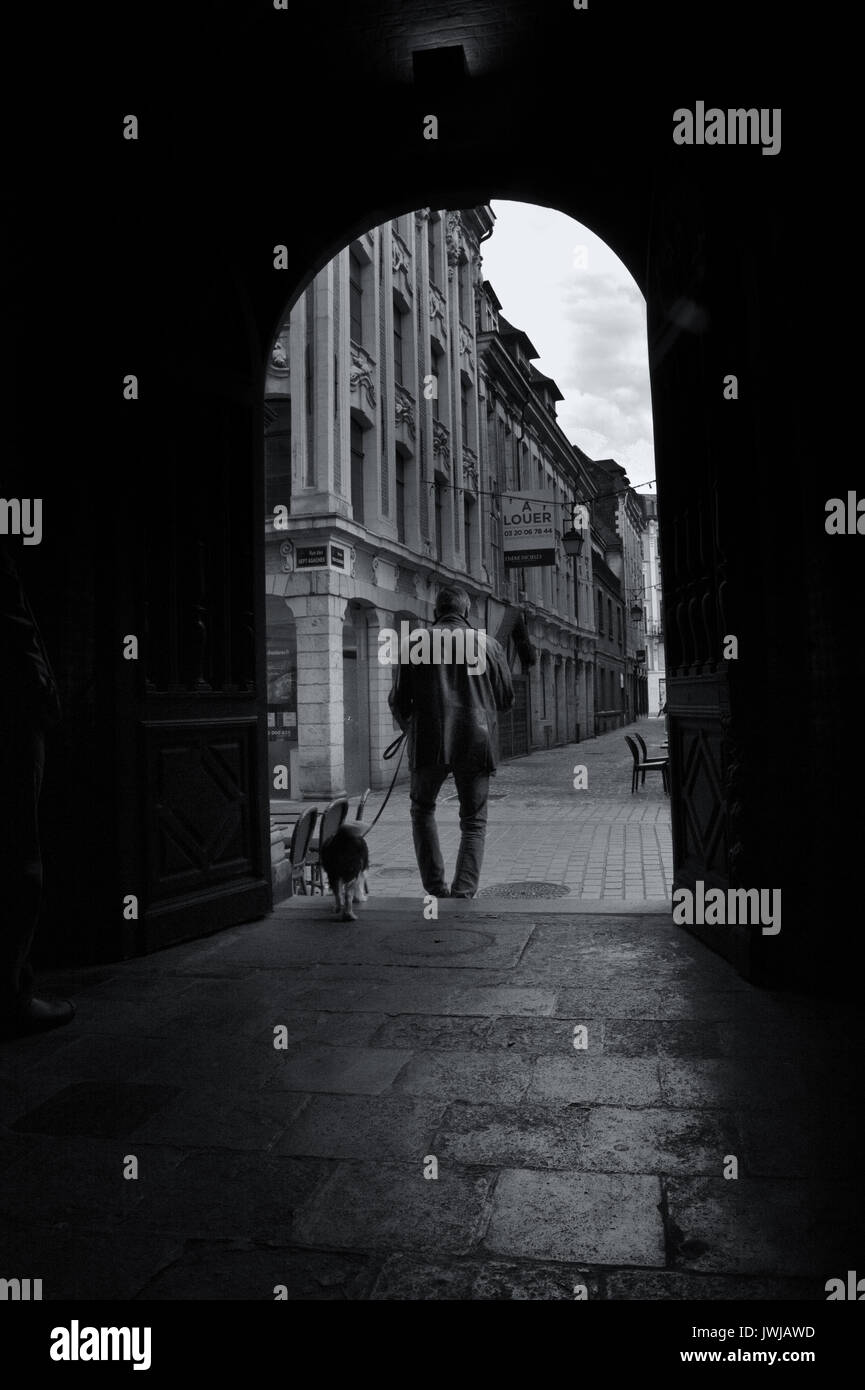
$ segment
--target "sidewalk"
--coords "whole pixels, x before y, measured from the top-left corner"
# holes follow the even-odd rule
[[[495,895],[496,886],[532,880],[567,887],[561,903],[571,911],[582,910],[577,904],[641,903],[661,909],[669,907],[673,877],[669,798],[664,794],[660,774],[647,773],[645,786],[630,794],[632,759],[623,735],[637,730],[647,743],[650,757],[664,754],[659,745],[666,735],[664,720],[646,718],[595,739],[504,762],[490,783],[489,817],[481,889],[484,898]],[[407,785],[396,787],[382,817],[370,836],[370,890],[377,898],[423,895],[413,850]],[[459,842],[458,805],[451,778],[440,793],[437,821],[446,869],[452,874]],[[370,822],[383,802],[385,791],[371,794],[364,819]],[[574,767],[586,766],[588,786],[574,790]]]
[[[267,919],[147,958],[42,980],[77,999],[78,1016],[66,1030],[0,1046],[0,1246],[3,1277],[40,1277],[44,1299],[273,1300],[280,1285],[291,1300],[572,1300],[579,1284],[591,1300],[825,1299],[825,1281],[861,1267],[863,1138],[856,1114],[864,1052],[862,1018],[848,1006],[759,991],[664,915],[550,915],[516,903],[442,901],[438,921],[426,922],[418,895],[369,902],[356,925],[332,921],[326,898],[293,898]]]

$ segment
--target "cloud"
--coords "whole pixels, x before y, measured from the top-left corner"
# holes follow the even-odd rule
[[[622,267],[622,277],[610,271],[586,275],[579,272],[561,286],[560,311],[565,325],[568,348],[565,367],[558,381],[566,400],[560,404],[559,421],[568,438],[595,457],[614,456],[628,471],[634,482],[654,476],[652,419],[648,372],[644,299]]]
[[[647,350],[645,301],[625,266],[593,232],[557,211],[522,204],[494,203],[498,220],[493,236],[484,249],[485,264],[508,319],[526,331],[541,355],[535,365],[554,378],[566,399],[558,403],[558,421],[567,437],[592,457],[615,457],[626,469],[634,485],[654,477],[654,453]],[[574,255],[577,247],[585,248],[585,254]]]

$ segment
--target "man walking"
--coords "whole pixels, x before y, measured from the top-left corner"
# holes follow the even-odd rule
[[[474,898],[483,861],[489,779],[496,771],[497,747],[497,711],[508,711],[515,700],[505,652],[496,640],[469,627],[470,600],[467,592],[455,585],[442,588],[435,605],[433,638],[440,637],[436,648],[452,658],[426,664],[401,663],[388,701],[399,728],[406,732],[411,778],[411,815],[415,852],[425,892],[436,896]],[[461,839],[453,880],[448,888],[435,820],[436,799],[448,773],[452,771],[459,799]],[[483,652],[483,660],[471,663],[472,649]]]

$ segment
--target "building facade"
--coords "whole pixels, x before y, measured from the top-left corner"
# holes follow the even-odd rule
[[[646,632],[648,713],[656,715],[666,700],[666,680],[663,623],[663,594],[659,552],[657,497],[640,495],[646,525],[643,534],[643,553],[644,597]]]
[[[643,533],[646,523],[640,498],[630,485],[624,468],[612,459],[589,461],[588,466],[596,485],[593,509],[599,536],[603,537],[604,559],[618,584],[622,618],[623,640],[620,648],[624,722],[632,722],[648,712],[648,687],[646,665],[643,546]]]
[[[494,289],[483,277],[481,243],[493,232],[493,211],[485,206],[463,211],[422,209],[363,233],[320,271],[290,311],[273,343],[266,381],[266,560],[269,748],[274,798],[324,798],[387,784],[391,769],[381,756],[398,732],[386,703],[393,670],[378,661],[381,632],[431,622],[436,593],[443,582],[458,582],[471,594],[471,623],[497,637],[507,649],[516,693],[514,709],[500,721],[503,758],[595,735],[599,730],[593,535],[575,556],[561,544],[574,504],[610,491],[608,472],[570,443],[555,419],[559,388],[534,365],[538,353],[526,335],[504,318]],[[514,568],[509,564],[502,511],[512,494],[553,501],[556,524],[554,564]],[[613,574],[630,564],[630,551],[622,552],[614,510],[599,557]],[[615,673],[627,672],[628,637],[623,629]],[[616,681],[604,675],[603,699],[611,699]],[[621,517],[631,519],[631,502],[624,502]]]

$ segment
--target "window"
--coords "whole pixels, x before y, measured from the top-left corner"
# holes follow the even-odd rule
[[[597,594],[598,622],[597,620],[598,635],[603,637],[603,629],[604,625],[603,614],[603,593],[599,590]]]
[[[608,637],[611,641],[614,637],[613,618],[613,611],[612,602],[609,597],[607,600],[608,626]]]
[[[363,306],[362,267],[356,256],[350,255],[350,338],[359,345],[363,343]]]
[[[357,522],[363,524],[364,520],[364,453],[363,430],[356,422],[352,420],[351,429],[351,494],[353,518]]]
[[[622,649],[623,643],[622,607],[617,607],[617,640],[619,648]]]
[[[394,379],[397,384],[404,384],[403,345],[404,316],[395,301],[393,311]]]
[[[278,401],[268,402],[265,408],[266,421],[265,441],[266,512],[272,519],[274,506],[284,505],[290,508],[291,494],[291,398],[284,398]]]
[[[441,483],[436,481],[434,490],[435,510],[435,528],[436,552],[439,559],[443,559],[442,509],[443,511],[443,489]]]
[[[490,513],[489,534],[491,569],[491,577],[494,589],[498,590],[502,586],[503,578],[501,542],[501,521]]]
[[[470,573],[472,558],[472,530],[471,503],[468,499],[464,499],[464,558],[466,571]]]
[[[406,540],[405,517],[405,480],[406,464],[404,459],[398,454],[396,460],[396,516],[398,540],[404,544]]]
[[[439,398],[441,388],[440,365],[443,354],[433,349],[431,356],[431,371],[434,378],[434,392],[432,400],[433,419],[440,420],[440,402]]]
[[[463,385],[461,388],[461,402],[460,406],[461,412],[461,417],[462,439],[464,445],[468,443],[468,395],[467,388]]]
[[[438,222],[430,216],[427,225],[428,255],[429,257],[429,276],[431,280],[437,281],[437,230]]]

